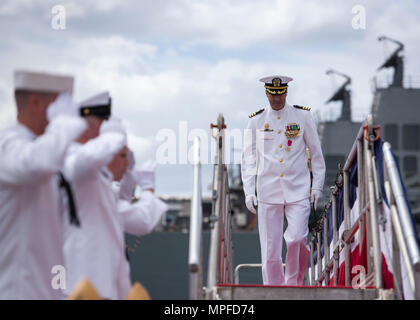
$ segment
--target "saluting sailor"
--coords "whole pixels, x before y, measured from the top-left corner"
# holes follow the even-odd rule
[[[114,299],[117,291],[116,281],[119,276],[114,272],[118,267],[118,258],[119,244],[121,236],[118,231],[118,224],[113,217],[114,213],[112,203],[109,199],[107,190],[110,183],[107,175],[103,174],[102,168],[107,165],[126,143],[126,136],[117,132],[100,132],[105,126],[114,124],[106,121],[111,116],[111,98],[108,92],[102,92],[80,103],[77,110],[88,123],[88,127],[78,139],[70,147],[66,156],[63,173],[65,177],[71,184],[74,191],[80,223],[79,227],[71,225],[67,220],[64,224],[64,255],[66,264],[67,280],[66,294],[70,294],[78,282],[84,278],[90,280],[103,298]],[[124,254],[123,247],[120,254]]]
[[[244,142],[241,171],[247,208],[255,214],[256,210],[254,206],[258,206],[258,221],[262,260],[262,272],[264,285],[302,285],[309,258],[309,251],[306,241],[308,233],[308,221],[310,213],[310,201],[316,207],[322,195],[325,173],[325,164],[317,131],[309,108],[286,103],[288,84],[293,79],[285,76],[269,76],[259,80],[265,84],[266,94],[270,107],[258,111],[250,115]],[[288,226],[284,233],[287,249],[285,273],[282,264],[283,217],[287,218]],[[313,174],[312,189],[306,149],[309,149]]]
[[[128,201],[119,199],[119,195],[112,187],[112,182],[121,180],[129,164],[129,155],[127,145],[127,134],[125,128],[119,120],[111,117],[111,99],[107,91],[81,102],[79,112],[87,120],[89,128],[83,134],[69,149],[64,166],[64,175],[73,186],[80,222],[79,227],[65,223],[65,233],[64,252],[67,269],[67,288],[66,293],[70,293],[78,282],[85,278],[89,279],[103,299],[125,299],[130,289],[129,266],[126,260],[124,236],[124,231],[138,235],[142,235],[151,232],[160,219],[163,213],[167,210],[167,206],[148,189],[154,189],[154,176],[148,167],[132,178],[144,188],[139,202],[132,204]],[[133,190],[129,190],[129,194],[124,197],[131,200]]]
[[[73,77],[29,71],[16,71],[14,75],[15,97],[17,108],[17,123],[0,132],[0,299],[64,299],[62,290],[53,286],[54,268],[58,266],[64,266],[64,259],[62,250],[63,234],[60,212],[59,186],[57,174],[62,168],[66,152],[69,146],[86,128],[85,121],[71,112],[73,83]]]

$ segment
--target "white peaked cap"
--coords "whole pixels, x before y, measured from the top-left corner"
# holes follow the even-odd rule
[[[15,90],[24,90],[40,92],[52,92],[61,93],[65,92],[72,93],[73,89],[74,78],[72,76],[68,76],[53,74],[38,72],[19,70],[14,71],[14,86]]]
[[[97,106],[108,105],[110,102],[110,95],[108,91],[106,91],[86,99],[83,101],[79,103],[81,107],[88,107]]]
[[[273,80],[277,78],[281,80],[281,84],[286,84],[294,79],[292,78],[287,76],[273,75],[275,76],[270,76],[264,77],[259,80],[260,81],[267,84],[271,84]]]

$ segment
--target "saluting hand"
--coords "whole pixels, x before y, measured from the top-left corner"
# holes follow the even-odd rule
[[[78,107],[73,101],[71,93],[61,93],[57,98],[57,99],[50,104],[47,109],[47,117],[49,122],[58,117],[63,116],[78,117]]]

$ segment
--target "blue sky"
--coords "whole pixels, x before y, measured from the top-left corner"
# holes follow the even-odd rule
[[[420,86],[420,45],[418,41],[420,2],[412,0],[399,1],[383,0],[360,1],[304,0],[200,0],[196,1],[180,0],[164,1],[104,0],[100,1],[2,0],[0,7],[0,130],[14,121],[16,114],[12,97],[13,83],[13,70],[20,68],[71,74],[76,78],[74,97],[79,101],[102,90],[110,90],[113,97],[115,115],[123,119],[129,131],[129,141],[139,163],[153,157],[159,145],[156,138],[158,131],[166,128],[177,132],[180,121],[187,121],[189,129],[200,128],[209,132],[209,123],[216,121],[218,113],[223,112],[229,128],[245,129],[247,115],[267,105],[260,78],[272,74],[282,74],[292,76],[288,98],[289,103],[310,106],[317,117],[323,120],[338,117],[340,104],[324,104],[342,82],[340,78],[333,79],[325,74],[326,70],[332,68],[347,74],[352,78],[354,120],[361,120],[368,113],[372,101],[371,78],[376,75],[383,77],[389,75],[389,71],[375,72],[377,68],[396,46],[377,42],[377,37],[384,34],[405,43],[406,73],[414,75]],[[162,194],[191,194],[192,168],[189,164],[179,165],[158,165],[157,170],[157,191]],[[51,9],[58,4],[66,8],[66,30],[54,30],[51,26]],[[352,7],[361,4],[366,10],[366,29],[352,29]],[[204,165],[203,189],[210,185],[212,168]]]

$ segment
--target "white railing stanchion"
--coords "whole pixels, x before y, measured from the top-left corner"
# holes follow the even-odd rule
[[[399,175],[396,163],[392,155],[391,146],[388,142],[385,142],[383,146],[384,160],[384,165],[391,188],[387,188],[387,197],[390,204],[392,222],[395,233],[397,237],[398,244],[402,254],[409,280],[411,290],[415,299],[420,299],[420,249],[417,243],[416,236],[414,228],[412,227],[409,208],[407,206],[403,191],[403,187]],[[388,194],[388,191],[392,191],[392,194]],[[390,202],[394,199],[394,203]]]
[[[190,300],[198,300],[203,298],[202,291],[203,280],[202,277],[202,217],[203,213],[202,208],[201,181],[200,147],[200,141],[198,137],[195,137],[193,148],[193,167],[194,171],[193,180],[193,190],[191,202],[190,224],[189,243],[189,296]]]
[[[371,149],[371,141],[373,143],[372,120],[371,116],[368,116],[367,123],[367,132],[366,136],[368,137],[369,141],[365,139],[364,142],[365,149],[364,149],[366,157],[365,166],[366,164],[368,182],[367,189],[370,208],[369,213],[371,225],[372,240],[373,250],[373,257],[375,277],[375,285],[377,289],[383,289],[382,272],[382,257],[379,236],[379,229],[377,212],[376,194],[375,190],[374,177],[374,171],[372,167],[372,162],[373,152]]]
[[[338,283],[339,260],[339,254],[336,248],[338,240],[337,219],[337,203],[336,194],[332,194],[332,216],[333,222],[332,220],[333,228],[333,260],[334,258],[333,265],[333,269],[334,285],[337,285]]]

